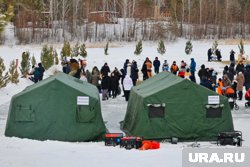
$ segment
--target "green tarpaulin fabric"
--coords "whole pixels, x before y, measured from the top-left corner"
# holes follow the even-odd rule
[[[174,75],[168,72],[163,72],[145,81],[139,85],[132,88],[129,99],[125,118],[120,128],[129,136],[140,136],[146,139],[166,139],[176,137],[182,140],[201,140],[206,141],[215,140],[218,133],[222,131],[232,131],[234,130],[230,106],[226,97],[217,94],[217,93],[192,82]],[[208,97],[214,97],[219,99],[219,104],[209,104]]]
[[[59,73],[54,76],[52,76],[42,81],[28,87],[18,94],[12,97],[5,131],[5,136],[13,136],[41,140],[75,141],[90,141],[98,139],[105,134],[106,130],[101,113],[101,109],[99,93],[96,87],[90,84],[83,82],[76,78],[74,78],[63,73]],[[83,98],[84,102],[76,99]]]

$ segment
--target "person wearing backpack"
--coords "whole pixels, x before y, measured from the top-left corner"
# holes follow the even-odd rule
[[[173,65],[172,63],[170,70],[175,76],[179,70],[178,66],[176,65],[176,61],[173,61]]]

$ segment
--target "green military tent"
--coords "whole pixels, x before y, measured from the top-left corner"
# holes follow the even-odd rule
[[[106,131],[101,112],[100,97],[96,87],[88,83],[60,72],[57,74],[30,86],[18,94],[12,97],[7,120],[5,132],[5,135],[10,137],[14,136],[22,138],[27,138],[41,140],[76,141],[89,141],[101,139]]]
[[[163,72],[145,81],[139,85],[132,88],[127,106],[127,110],[124,121],[121,122],[121,128],[127,135],[134,136],[140,136],[146,139],[170,139],[174,137],[178,138],[180,140],[195,140],[208,141],[216,139],[218,132],[227,131],[233,131],[234,129],[232,119],[231,110],[227,98],[216,93],[208,89],[190,81],[179,77],[167,72]]]

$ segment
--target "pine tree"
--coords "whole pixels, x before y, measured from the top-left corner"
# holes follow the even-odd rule
[[[72,48],[71,53],[71,58],[74,57],[78,57],[79,53],[80,55],[79,51],[80,47],[79,48],[79,43],[75,43],[77,44]]]
[[[50,68],[54,63],[53,48],[54,47],[49,47],[46,45],[44,45],[44,46],[41,53],[41,61],[43,65],[43,66],[46,70]]]
[[[0,88],[5,87],[9,81],[9,76],[7,71],[4,75],[5,67],[4,62],[2,58],[0,56]]]
[[[20,69],[21,73],[25,78],[28,73],[30,69],[30,55],[29,51],[25,51],[27,52],[23,52],[22,55],[21,68]]]
[[[36,63],[36,60],[34,54],[31,59],[31,64],[33,67]]]
[[[108,51],[109,43],[108,41],[104,49],[104,54],[107,55],[108,55]]]
[[[85,44],[82,44],[80,47],[80,57],[81,55],[84,59],[85,58],[87,57],[87,53]]]
[[[187,55],[191,54],[193,46],[192,45],[191,41],[190,40],[186,42],[185,52]]]
[[[213,43],[212,49],[212,53],[215,54],[215,52],[217,49],[218,45],[218,41],[216,39]]]
[[[137,43],[136,47],[136,51],[135,49],[134,54],[139,55],[142,53],[142,40],[141,40]]]
[[[3,4],[0,8],[0,35],[1,33],[4,29],[5,25],[13,18],[14,14],[14,8],[11,4],[7,4],[7,8],[4,7],[4,4],[5,3],[7,2],[3,2],[4,1],[0,0],[0,4]]]
[[[61,52],[61,56],[62,60],[67,57],[70,57],[71,55],[71,47],[69,42],[67,41],[65,41]]]
[[[58,65],[59,64],[59,60],[57,51],[55,50],[53,50],[53,54],[52,52],[54,59],[54,64]]]
[[[18,76],[19,78],[19,75],[15,61],[14,59],[12,62],[11,60],[9,71],[9,79],[11,83],[13,83],[17,84],[19,81]]]
[[[242,39],[241,38],[240,44],[238,46],[240,54],[243,55],[245,53],[244,48],[244,44]]]
[[[159,42],[157,50],[159,54],[160,52],[161,55],[165,54],[166,50],[164,43],[164,41],[163,40],[159,41]]]

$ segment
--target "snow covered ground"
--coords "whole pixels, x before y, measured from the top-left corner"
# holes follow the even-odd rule
[[[164,167],[168,166],[173,167],[180,167],[182,158],[182,149],[190,146],[191,143],[178,143],[176,146],[169,143],[161,143],[161,148],[157,150],[144,151],[119,149],[119,147],[105,147],[103,142],[76,143],[53,141],[38,141],[26,139],[21,139],[13,137],[11,138],[4,136],[5,126],[11,97],[33,83],[27,79],[21,78],[17,85],[11,84],[4,88],[0,89],[0,167],[34,167],[55,166],[66,167],[71,166],[76,167],[85,166],[89,167],[104,166],[114,167],[118,166],[123,167],[127,166],[132,167],[151,167],[153,166]],[[212,67],[218,72],[220,77],[225,64],[217,62],[207,62],[207,49],[212,46],[213,41],[193,41],[193,51],[191,55],[186,55],[184,51],[186,40],[180,40],[174,43],[166,43],[166,49],[167,51],[165,55],[159,55],[157,52],[157,43],[143,43],[143,53],[139,56],[135,56],[133,53],[135,49],[135,43],[119,44],[119,47],[109,48],[109,55],[104,55],[104,48],[91,48],[87,49],[88,54],[87,61],[87,69],[91,70],[95,66],[101,67],[106,61],[112,70],[116,67],[121,70],[126,59],[136,60],[140,69],[143,62],[147,56],[153,61],[157,55],[162,63],[166,59],[171,64],[175,59],[178,65],[182,59],[189,64],[191,56],[195,59],[198,69],[203,63],[208,67]],[[102,112],[104,121],[107,121],[106,126],[110,132],[122,132],[119,128],[119,122],[123,120],[126,112],[126,103],[124,98],[120,96],[115,99],[110,99],[107,101],[102,101]],[[243,132],[243,147],[250,147],[250,134],[249,130],[250,122],[250,108],[246,109],[243,101],[237,101],[240,107],[238,111],[232,110],[235,129]],[[23,51],[29,50],[31,54],[35,56],[38,63],[42,46],[34,45],[21,46],[9,45],[4,46],[0,46],[0,55],[4,60],[7,69],[11,60],[16,59],[21,60],[21,55]],[[229,60],[229,53],[231,49],[238,51],[237,45],[225,45],[218,43],[222,53],[222,60]],[[200,147],[218,147],[214,143],[202,142]],[[61,66],[57,66],[45,73],[45,77],[48,77],[55,68],[61,70]],[[246,53],[250,53],[250,46],[245,44],[245,49]],[[57,45],[56,47],[59,52],[61,46]]]

